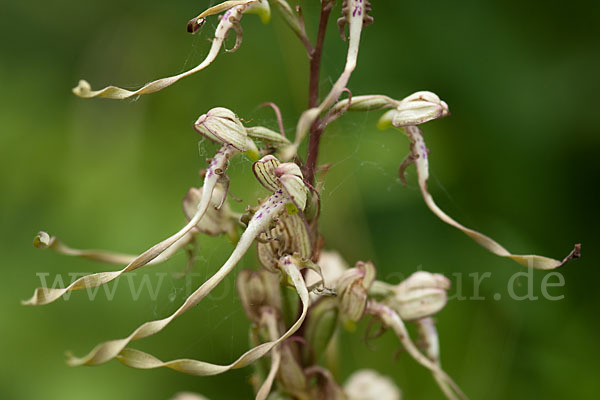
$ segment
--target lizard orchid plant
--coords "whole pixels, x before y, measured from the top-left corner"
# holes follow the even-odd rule
[[[357,371],[342,385],[320,360],[335,339],[337,329],[370,317],[379,321],[383,328],[393,331],[408,354],[429,371],[442,392],[450,399],[466,399],[466,395],[441,367],[439,342],[433,316],[444,309],[451,282],[442,275],[423,271],[416,272],[396,286],[379,281],[374,263],[359,261],[351,269],[337,252],[323,249],[325,240],[319,232],[318,222],[321,210],[322,177],[317,177],[320,139],[328,124],[348,112],[384,111],[377,125],[381,129],[394,128],[404,132],[411,143],[408,155],[400,165],[400,179],[405,183],[405,171],[413,163],[416,167],[420,191],[428,208],[444,222],[460,230],[494,254],[511,259],[524,266],[539,269],[554,269],[579,256],[579,244],[562,261],[535,255],[514,255],[492,239],[455,221],[437,206],[427,188],[429,155],[420,126],[429,121],[449,115],[449,106],[434,93],[421,91],[399,100],[380,94],[352,96],[347,84],[357,64],[361,36],[364,28],[373,22],[369,0],[344,0],[338,22],[341,35],[348,45],[344,69],[325,96],[319,97],[319,71],[327,25],[336,0],[322,0],[319,27],[315,44],[309,39],[300,7],[292,8],[286,0],[224,1],[208,9],[188,23],[188,31],[195,33],[208,17],[221,14],[208,55],[199,65],[181,74],[153,81],[134,91],[111,86],[94,91],[83,79],[73,91],[78,97],[122,99],[160,91],[208,67],[218,55],[231,30],[237,37],[232,52],[242,44],[242,19],[245,14],[257,13],[265,24],[270,21],[272,5],[303,45],[310,60],[309,106],[298,118],[294,140],[286,138],[278,106],[268,103],[276,112],[280,133],[262,126],[249,126],[232,111],[223,107],[211,108],[194,122],[196,132],[220,146],[204,172],[204,186],[189,190],[183,201],[183,209],[188,222],[177,232],[138,255],[74,249],[43,231],[34,240],[35,247],[122,266],[117,270],[86,275],[63,288],[37,288],[25,305],[43,305],[55,301],[69,292],[104,285],[131,271],[163,261],[193,244],[198,235],[228,236],[237,244],[220,269],[193,292],[172,315],[142,324],[125,337],[101,343],[83,357],[68,356],[68,365],[97,365],[116,359],[131,367],[143,369],[166,368],[193,375],[206,376],[254,365],[253,382],[257,399],[311,399],[396,400],[401,398],[401,391],[391,379],[371,370]],[[246,315],[251,322],[251,348],[227,366],[191,359],[164,360],[130,347],[132,342],[157,334],[178,317],[198,304],[232,271],[255,242],[259,264],[257,269],[238,272],[237,289]],[[230,180],[226,172],[233,157],[250,157],[254,176],[269,194],[241,214],[232,211],[228,203]],[[417,345],[407,330],[406,323],[416,324],[420,337]],[[289,287],[297,294],[298,310],[289,307]],[[180,392],[175,399],[203,399],[200,395]],[[305,157],[298,153],[300,146],[308,136],[308,151]]]

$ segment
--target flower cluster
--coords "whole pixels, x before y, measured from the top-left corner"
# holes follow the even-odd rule
[[[449,106],[431,91],[420,91],[399,100],[383,95],[353,95],[346,87],[356,66],[363,28],[372,23],[371,6],[368,0],[344,0],[338,24],[348,47],[344,69],[327,94],[319,101],[318,76],[326,25],[336,0],[322,0],[318,37],[314,46],[308,37],[300,7],[295,10],[284,0],[244,0],[223,2],[210,8],[188,23],[188,31],[195,33],[208,17],[222,13],[208,54],[201,64],[181,74],[151,82],[137,90],[131,91],[112,86],[94,92],[84,80],[73,91],[77,96],[122,99],[163,90],[181,79],[205,69],[217,56],[230,30],[236,33],[235,51],[242,43],[241,17],[248,13],[257,13],[265,24],[270,20],[272,4],[304,45],[311,65],[310,106],[299,116],[294,140],[287,139],[277,106],[268,103],[276,112],[280,132],[261,126],[250,126],[228,108],[216,107],[199,116],[193,126],[195,132],[220,146],[203,172],[203,186],[189,189],[183,201],[183,211],[188,222],[177,232],[138,255],[74,249],[43,231],[34,240],[35,247],[53,250],[59,253],[124,266],[119,270],[85,275],[63,288],[37,288],[25,305],[49,304],[69,292],[104,285],[131,271],[166,260],[176,252],[192,246],[198,235],[227,236],[236,244],[228,259],[170,315],[141,325],[122,338],[101,343],[83,357],[68,356],[69,365],[98,365],[117,359],[127,366],[143,369],[166,368],[198,376],[214,375],[251,365],[256,368],[252,379],[257,399],[399,400],[402,393],[392,379],[371,370],[359,370],[342,383],[323,359],[340,357],[337,347],[338,331],[343,328],[352,330],[355,324],[366,319],[380,321],[382,328],[392,330],[409,355],[429,371],[443,393],[450,399],[465,399],[465,394],[441,367],[438,335],[432,316],[442,311],[446,304],[450,281],[441,274],[417,271],[395,286],[377,279],[377,268],[371,261],[358,261],[350,268],[338,252],[324,249],[324,239],[318,229],[323,177],[316,178],[319,141],[328,124],[348,112],[384,111],[376,125],[381,129],[395,128],[405,132],[410,142],[409,154],[400,164],[400,178],[406,183],[405,171],[415,164],[421,194],[428,208],[444,222],[460,230],[489,251],[525,266],[541,269],[554,269],[579,256],[579,245],[563,261],[532,255],[514,255],[489,237],[460,224],[438,207],[427,189],[429,154],[420,125],[449,115]],[[237,265],[254,243],[257,250],[257,269],[240,271],[237,276],[237,290],[246,315],[251,322],[251,348],[229,364],[223,365],[192,359],[161,360],[150,354],[130,347],[132,342],[157,334],[177,318],[201,302]],[[236,213],[229,203],[230,179],[226,172],[233,157],[245,157],[253,161],[252,170],[258,182],[269,194],[248,205],[244,214]],[[411,338],[405,323],[415,324],[419,332],[419,346]],[[305,162],[298,150],[308,134],[310,139]],[[199,394],[179,393],[176,400],[204,399]],[[349,98],[339,100],[344,92]],[[264,358],[271,362],[256,362]]]

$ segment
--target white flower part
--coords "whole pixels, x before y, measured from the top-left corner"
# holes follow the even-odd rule
[[[394,288],[394,295],[388,299],[389,304],[400,316],[403,320],[408,321],[415,320],[430,316],[440,311],[447,304],[447,291],[450,287],[450,282],[447,278],[440,274],[434,274],[423,271],[418,271],[413,274]]]
[[[171,400],[209,400],[209,399],[201,395],[189,392],[180,392],[175,395]]]
[[[383,130],[391,125],[397,127],[414,126],[422,124],[435,119],[444,117],[449,115],[449,109],[447,104],[443,101],[434,93],[426,91],[419,91],[405,98],[399,102],[395,108],[388,111],[382,116],[378,122],[378,127]]]
[[[281,163],[276,157],[271,155],[267,155],[262,158],[254,163],[252,167],[254,174],[257,179],[267,190],[274,191],[278,190],[280,186],[276,175],[275,174],[275,170]]]
[[[322,277],[315,271],[307,268],[305,277],[307,286],[311,287],[318,283],[323,278],[325,288],[336,288],[339,277],[349,268],[349,266],[339,253],[335,251],[322,251],[317,264],[320,266],[323,277]],[[318,296],[311,294],[311,299],[312,299]]]
[[[210,204],[201,220],[196,224],[195,229],[200,232],[214,236],[224,233],[231,232],[235,227],[235,222],[232,216],[233,214],[226,200],[227,193],[222,184],[218,184],[214,189],[211,197]],[[198,209],[199,204],[202,203],[202,188],[190,188],[186,196],[183,201],[183,210],[189,221],[192,218]]]
[[[368,369],[363,369],[354,373],[349,377],[344,385],[344,392],[349,400],[401,400],[401,392],[390,377],[381,375],[376,371]]]
[[[560,267],[572,259],[580,257],[580,245],[576,244],[571,252],[562,260],[558,260],[542,256],[534,255],[523,255],[513,254],[493,239],[479,232],[464,226],[452,218],[441,209],[434,201],[427,187],[427,181],[429,177],[429,172],[428,153],[422,132],[417,126],[406,126],[404,128],[411,142],[411,152],[410,156],[416,165],[419,186],[424,200],[429,209],[440,219],[444,222],[460,230],[479,244],[491,252],[501,257],[509,258],[526,267],[545,270],[554,269]]]
[[[223,145],[227,144],[232,146],[242,152],[248,150],[248,143],[247,132],[240,120],[233,111],[223,107],[217,107],[210,110],[205,114],[201,115],[194,124],[194,129],[199,133],[213,141]]]
[[[298,165],[292,162],[282,163],[275,157],[271,155],[267,155],[254,163],[252,169],[258,181],[267,189],[273,191],[281,189],[297,208],[301,211],[305,209],[308,193],[308,189],[304,183],[302,173]]]
[[[178,243],[183,245],[190,231],[201,221],[211,202],[213,191],[229,164],[229,160],[237,151],[231,146],[225,144],[217,153],[213,159],[207,171],[202,191],[202,197],[195,212],[188,223],[175,234],[155,245],[130,261],[127,266],[119,271],[102,272],[84,276],[76,280],[65,288],[37,288],[31,298],[22,302],[23,305],[43,305],[55,301],[69,291],[97,287],[113,281],[123,274],[137,269],[146,265],[163,254],[170,248]]]

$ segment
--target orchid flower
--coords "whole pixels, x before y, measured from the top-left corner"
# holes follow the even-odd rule
[[[162,330],[176,318],[195,306],[213,290],[234,268],[260,233],[268,229],[283,212],[292,209],[296,212],[303,210],[306,203],[307,189],[302,181],[302,175],[296,164],[281,164],[274,156],[267,156],[253,164],[253,168],[260,182],[274,192],[261,206],[253,216],[229,258],[217,272],[188,297],[182,306],[169,316],[162,319],[144,323],[125,338],[106,342],[99,345],[84,357],[78,358],[71,356],[68,361],[70,365],[94,365],[103,363],[118,356],[126,364],[135,366],[142,365],[157,365],[155,360],[147,364],[143,363],[137,350],[124,350],[129,342],[156,334]],[[294,274],[294,271],[290,272],[286,270],[287,274]],[[300,285],[296,280],[292,277],[295,284]],[[209,375],[213,370],[208,368]],[[178,369],[181,363],[176,363]]]
[[[333,109],[340,109],[345,108],[349,111],[365,111],[378,110],[390,108],[379,120],[378,127],[384,129],[392,126],[404,130],[411,142],[410,153],[402,163],[399,171],[401,180],[405,183],[405,171],[408,166],[415,163],[417,171],[419,187],[426,204],[431,211],[444,222],[460,230],[479,244],[496,255],[509,258],[524,266],[545,270],[558,268],[573,258],[578,258],[580,254],[580,245],[575,245],[574,249],[561,261],[546,257],[534,255],[517,255],[511,253],[498,243],[489,237],[476,231],[466,227],[454,220],[437,206],[427,188],[427,182],[429,175],[429,164],[428,151],[421,130],[416,126],[426,122],[449,115],[448,105],[432,92],[421,91],[413,94],[399,101],[386,96],[376,95],[354,96],[351,101],[343,100],[334,105]]]
[[[229,32],[232,28],[236,33],[236,44],[231,51],[235,51],[241,45],[242,35],[240,21],[244,13],[258,13],[264,24],[270,20],[270,10],[267,0],[246,0],[244,1],[227,1],[210,8],[188,23],[188,30],[194,32],[204,21],[204,17],[226,11],[216,28],[215,36],[208,54],[201,63],[192,69],[179,74],[151,82],[136,90],[132,91],[114,86],[109,86],[99,90],[92,90],[90,84],[84,80],[80,80],[78,86],[72,89],[74,94],[84,98],[101,97],[113,99],[124,99],[140,95],[153,93],[161,90],[184,78],[204,69],[214,61]]]
[[[179,248],[187,243],[185,239],[204,217],[213,199],[213,192],[219,183],[228,183],[225,173],[229,164],[230,158],[242,151],[248,151],[251,140],[247,138],[246,131],[234,114],[228,110],[220,109],[215,115],[208,113],[200,117],[194,126],[197,130],[215,141],[221,142],[223,145],[212,159],[206,172],[199,203],[194,211],[187,209],[189,222],[175,234],[157,244],[133,259],[129,257],[106,257],[114,261],[129,261],[123,269],[119,271],[104,272],[87,275],[76,280],[65,288],[37,288],[31,299],[21,302],[25,305],[41,305],[53,302],[69,291],[97,287],[113,281],[123,274],[137,269],[146,265],[177,243]],[[52,248],[50,241],[44,237],[44,241],[48,241],[48,246]],[[80,251],[79,255],[86,255]],[[60,249],[59,245],[53,248]],[[42,243],[42,240],[35,243]]]

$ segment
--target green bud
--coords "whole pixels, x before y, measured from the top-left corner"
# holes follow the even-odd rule
[[[246,14],[255,14],[259,16],[263,24],[269,23],[271,15],[271,12],[269,4],[267,0],[259,0],[250,4],[244,12]]]
[[[305,324],[304,338],[312,345],[304,348],[304,360],[310,365],[319,362],[319,358],[324,354],[328,346],[336,331],[338,320],[338,314],[339,312],[336,298],[323,298],[311,307],[311,311]]]

